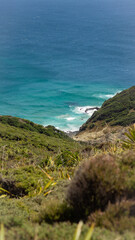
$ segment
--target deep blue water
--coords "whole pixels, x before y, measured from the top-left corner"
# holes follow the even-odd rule
[[[51,124],[63,130],[75,130],[86,121],[89,115],[93,112],[85,113],[86,106],[100,106],[108,98],[112,96],[116,93],[135,84],[135,0],[30,0],[0,0],[0,115],[11,115],[25,118],[44,125]]]

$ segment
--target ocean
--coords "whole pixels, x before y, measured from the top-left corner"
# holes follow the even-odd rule
[[[87,108],[100,107],[104,101],[113,96],[118,92],[135,84],[135,0],[30,0],[0,0],[0,115],[11,115],[27,119],[45,126],[52,125],[64,131],[75,131],[92,115],[93,110],[86,111]]]

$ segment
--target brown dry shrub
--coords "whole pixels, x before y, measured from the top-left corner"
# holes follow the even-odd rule
[[[92,212],[98,209],[104,210],[109,202],[113,203],[122,196],[124,187],[124,177],[119,168],[115,160],[115,158],[109,155],[99,155],[88,160],[84,161],[76,172],[74,177],[68,189],[67,194],[67,200],[74,209],[79,218],[84,218],[88,216]]]
[[[119,164],[121,171],[125,176],[125,196],[127,199],[131,198],[135,198],[135,151],[133,150],[129,150],[124,152],[118,157]]]
[[[128,230],[134,231],[135,229],[135,201],[133,200],[122,200],[121,202],[117,202],[114,204],[109,204],[105,212],[103,212],[99,210],[94,213],[91,214],[88,218],[88,222],[90,225],[94,222],[95,223],[97,227],[103,227],[108,229],[112,231],[118,231],[122,233],[123,231]]]
[[[135,151],[133,150],[129,150],[124,152],[120,155],[119,159],[120,157],[120,162],[121,166],[125,168],[125,170],[127,166],[128,170],[130,168],[131,169],[135,168]]]

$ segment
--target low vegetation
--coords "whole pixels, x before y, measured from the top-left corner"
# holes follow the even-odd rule
[[[134,125],[130,127],[127,133],[124,134],[126,135],[128,139],[123,142],[123,147],[127,148],[127,149],[131,148],[131,149],[135,148],[135,123]]]
[[[129,126],[129,125],[134,123],[135,121],[135,86],[132,87],[117,94],[113,97],[108,100],[105,101],[100,109],[93,114],[92,117],[79,129],[82,131],[89,129],[89,130],[95,128],[99,126],[102,127],[106,125],[107,124],[111,126],[117,126],[115,125],[125,126]]]
[[[119,168],[114,158],[108,155],[97,155],[97,157],[90,158],[89,160],[84,161],[76,172],[74,177],[69,187],[67,195],[67,200],[74,208],[79,218],[85,219],[91,213],[98,209],[105,210],[106,206],[107,206],[108,202],[114,203],[118,198],[122,197],[124,189],[125,183],[125,177],[123,173]]]
[[[112,231],[116,231],[122,233],[126,230],[130,231],[134,231],[135,227],[135,201],[131,200],[127,200],[123,199],[122,201],[118,201],[114,204],[111,204],[109,203],[105,211],[98,210],[89,216],[88,221],[90,225],[93,221],[94,222],[96,226],[106,228]]]
[[[134,127],[129,129],[126,142],[120,144],[103,146],[101,148],[90,146],[89,143],[78,143],[71,139],[63,133],[50,126],[45,128],[41,126],[25,120],[5,116],[0,118],[0,240],[11,240],[15,239],[22,240],[99,240],[135,240],[135,162],[134,139]]]

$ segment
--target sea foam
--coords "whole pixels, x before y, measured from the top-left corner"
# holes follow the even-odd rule
[[[72,111],[77,114],[86,114],[90,116],[96,111],[97,111],[96,107],[97,109],[97,106],[78,106],[76,107],[72,110]]]
[[[95,94],[92,96],[99,98],[100,98],[105,100],[113,97],[118,93],[122,92],[120,90],[118,91],[114,92],[116,93],[112,93],[108,94],[110,93],[104,94]]]
[[[55,117],[59,119],[64,119],[68,121],[72,121],[76,119],[76,117],[71,116],[68,114],[64,114],[66,115],[62,115]]]

